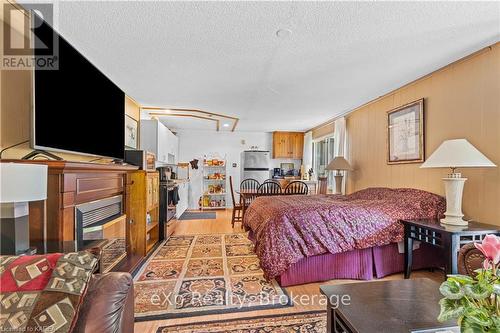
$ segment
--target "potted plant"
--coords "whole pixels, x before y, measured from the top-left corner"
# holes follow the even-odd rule
[[[449,275],[446,281],[441,284],[440,291],[444,298],[440,300],[440,313],[438,317],[438,321],[445,321],[456,318],[462,333],[489,332],[500,332],[500,272],[499,268],[500,256],[500,237],[492,235],[487,235],[481,243],[475,243],[476,248],[480,250],[486,258],[483,264],[483,268],[476,270],[476,275],[473,277],[462,275]]]

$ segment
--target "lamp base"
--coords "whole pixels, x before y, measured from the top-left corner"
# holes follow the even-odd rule
[[[335,181],[335,193],[333,194],[342,194],[342,185],[343,175],[339,173],[334,175]]]
[[[0,253],[2,255],[13,255],[32,254],[29,245],[29,220],[28,211],[29,213],[28,203],[11,203],[13,204],[2,203],[0,206],[0,232],[1,236]]]
[[[462,212],[462,202],[463,190],[464,184],[467,178],[461,178],[461,175],[458,173],[454,173],[449,175],[449,177],[443,179],[445,185],[446,201],[447,208],[446,206],[445,218],[440,220],[441,223],[449,225],[463,226],[467,226],[468,222],[462,219],[464,215]]]
[[[442,224],[458,226],[468,226],[468,221],[464,220],[463,219],[462,217],[446,216],[445,218],[441,219],[440,220],[440,221]]]

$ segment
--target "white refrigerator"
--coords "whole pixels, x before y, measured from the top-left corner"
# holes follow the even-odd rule
[[[270,178],[270,151],[265,151],[250,150],[242,152],[242,162],[241,164],[242,168],[241,181],[251,178],[256,180],[262,184],[266,180]]]

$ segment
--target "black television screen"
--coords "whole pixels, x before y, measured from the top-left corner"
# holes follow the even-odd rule
[[[37,43],[42,43],[46,45],[56,45],[55,51],[58,69],[53,70],[39,67],[34,69],[33,89],[34,99],[33,103],[32,146],[37,149],[72,152],[120,159],[124,158],[124,151],[125,131],[124,127],[125,117],[125,93],[102,73],[46,23],[33,14],[35,40],[34,51],[35,61],[46,55],[46,51],[41,47],[37,47]],[[54,37],[58,43],[52,43]]]

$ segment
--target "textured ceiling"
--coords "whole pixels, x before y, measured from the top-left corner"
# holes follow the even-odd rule
[[[216,130],[216,126],[213,122],[205,120],[193,118],[186,118],[158,117],[162,123],[166,125],[169,128],[174,130],[177,129],[182,129],[187,128],[197,130]]]
[[[195,2],[60,2],[59,7],[59,31],[76,47],[128,94],[144,105],[200,109],[240,117],[239,130],[305,130],[488,45],[500,40],[500,2]],[[277,29],[288,29],[293,32],[282,39],[276,36]],[[190,122],[176,121],[181,128],[191,128]],[[191,127],[202,126],[197,120]]]

